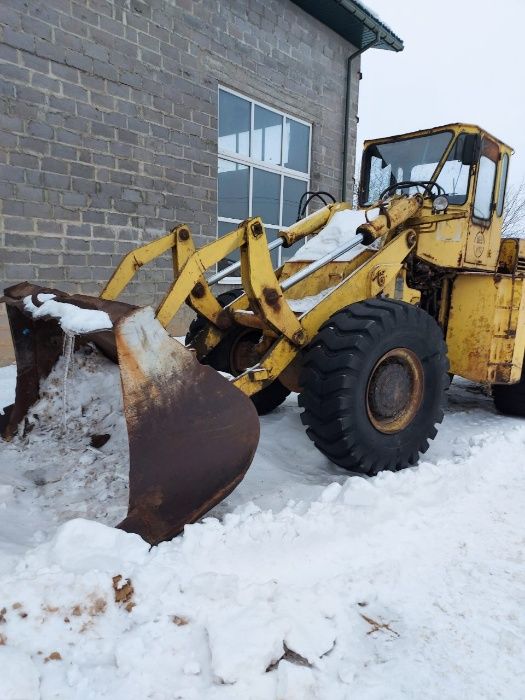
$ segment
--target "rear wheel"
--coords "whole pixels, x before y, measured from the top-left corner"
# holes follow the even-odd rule
[[[255,347],[261,338],[261,333],[256,330],[238,326],[231,329],[221,342],[214,348],[201,361],[217,370],[237,376],[250,367],[258,363],[260,358],[255,352]],[[266,415],[283,403],[290,392],[278,379],[251,397],[259,415]],[[206,328],[209,323],[206,318],[198,315],[190,325],[186,338],[186,345],[190,344],[197,334]],[[232,290],[217,296],[219,303],[224,307],[230,304],[242,294],[242,290]]]
[[[502,414],[521,417],[525,417],[525,370],[524,368],[520,381],[517,383],[509,385],[493,385],[492,390],[492,395],[496,409]]]
[[[323,326],[307,351],[300,383],[303,387],[298,402],[305,410],[300,416],[309,436],[319,450],[333,462],[350,470],[371,475],[383,469],[398,469],[417,463],[419,454],[425,452],[437,432],[435,425],[442,421],[445,391],[449,384],[446,348],[440,327],[427,313],[416,307],[399,301],[375,299],[354,304],[335,314]]]

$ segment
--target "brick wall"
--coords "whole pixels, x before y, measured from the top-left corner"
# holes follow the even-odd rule
[[[122,255],[137,244],[167,232],[175,223],[190,222],[199,243],[216,234],[217,84],[221,83],[313,123],[312,187],[340,194],[346,59],[353,47],[288,0],[225,0],[0,0],[0,281],[3,287],[25,279],[71,291],[97,293]],[[168,257],[142,271],[126,297],[142,305],[160,297],[171,278]],[[349,172],[354,172],[355,131],[352,127]],[[353,80],[352,115],[357,112],[357,79]]]

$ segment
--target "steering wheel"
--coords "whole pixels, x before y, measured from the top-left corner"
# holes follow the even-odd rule
[[[383,190],[378,198],[381,200],[388,194],[398,189],[407,189],[411,187],[419,187],[423,188],[423,193],[432,196],[432,190],[435,186],[437,190],[437,194],[445,194],[444,188],[435,181],[426,181],[422,180],[418,181],[412,181],[411,180],[394,183]]]

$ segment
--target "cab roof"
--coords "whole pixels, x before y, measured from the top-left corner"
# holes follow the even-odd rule
[[[387,142],[420,136],[424,136],[447,130],[457,132],[462,130],[471,132],[475,132],[486,135],[512,152],[514,152],[513,148],[489,132],[477,125],[466,123],[451,123],[426,129],[374,139],[365,140],[364,147],[366,148],[368,144],[372,143]]]

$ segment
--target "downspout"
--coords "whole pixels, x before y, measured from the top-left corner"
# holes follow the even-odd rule
[[[346,90],[345,101],[344,126],[343,146],[342,167],[342,188],[341,201],[347,201],[347,171],[348,149],[349,127],[351,89],[352,67],[352,63],[355,59],[366,51],[379,43],[382,36],[376,33],[375,39],[350,55],[347,60]]]

